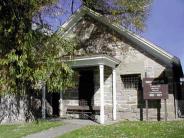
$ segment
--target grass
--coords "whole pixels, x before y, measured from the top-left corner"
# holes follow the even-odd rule
[[[60,137],[61,138],[184,138],[184,121],[162,122],[131,122],[125,121],[127,122],[121,122],[116,124],[103,126],[98,125],[94,126],[90,126],[80,129],[77,130],[70,133],[68,133]]]
[[[59,122],[51,121],[45,121],[39,120],[41,121],[36,122],[20,124],[10,125],[0,125],[0,138],[19,138],[27,135],[33,133],[48,129],[52,127],[56,127],[61,125],[64,123],[57,121]]]

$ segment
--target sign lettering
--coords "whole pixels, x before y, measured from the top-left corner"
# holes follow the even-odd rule
[[[143,85],[144,99],[168,99],[168,84],[164,84],[164,80],[156,80],[153,78],[144,78],[143,81]]]

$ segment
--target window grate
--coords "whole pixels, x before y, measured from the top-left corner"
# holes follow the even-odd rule
[[[140,77],[140,75],[136,74],[131,74],[127,75],[121,75],[121,78],[123,83],[124,89],[138,89],[139,85]]]

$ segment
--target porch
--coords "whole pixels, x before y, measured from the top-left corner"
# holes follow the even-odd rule
[[[99,114],[99,120],[98,118],[99,123],[104,124],[105,122],[105,107],[106,105],[104,93],[106,92],[105,87],[105,79],[111,78],[110,79],[109,83],[110,81],[109,87],[112,87],[112,90],[107,90],[111,92],[112,98],[111,102],[112,108],[112,119],[116,121],[116,66],[119,65],[120,61],[116,59],[106,55],[98,55],[94,56],[91,56],[77,57],[72,60],[69,61],[69,62],[74,70],[79,73],[78,74],[78,87],[77,87],[75,92],[73,92],[74,98],[69,100],[66,100],[66,95],[68,94],[69,94],[67,97],[71,98],[70,92],[65,92],[64,96],[62,91],[60,94],[60,101],[59,99],[60,105],[59,107],[60,111],[60,116],[62,116],[66,113],[68,113],[72,114],[84,112],[87,114],[93,114],[94,116]],[[110,76],[106,77],[105,74],[105,70],[108,70]]]

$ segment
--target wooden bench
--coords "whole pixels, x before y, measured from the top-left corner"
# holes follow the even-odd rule
[[[66,113],[71,114],[81,114],[85,116],[88,116],[89,118],[89,114],[94,115],[99,115],[100,111],[100,107],[98,106],[91,106],[93,107],[85,106],[67,106],[67,108]]]
[[[99,112],[100,111],[100,107],[98,106],[93,106],[92,105],[91,110],[89,106],[67,106],[67,112],[72,111],[86,112],[88,111],[89,112],[94,111]]]

